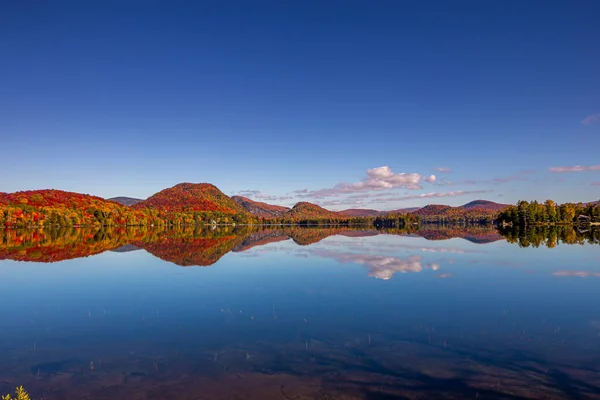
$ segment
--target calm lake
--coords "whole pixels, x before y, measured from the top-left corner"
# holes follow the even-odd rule
[[[288,399],[600,399],[600,242],[597,232],[580,233],[572,229],[500,236],[493,228],[426,228],[411,232],[339,228],[285,228],[253,230],[242,228],[159,230],[122,229],[99,231],[72,229],[57,231],[0,231],[0,393],[9,393],[22,384],[35,399]]]

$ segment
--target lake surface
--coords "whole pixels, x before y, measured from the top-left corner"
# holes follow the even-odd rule
[[[153,231],[136,229],[39,231],[0,231],[0,393],[8,393],[23,384],[34,399],[294,399],[600,399],[600,249],[598,235],[587,236],[575,231],[508,236],[508,242],[492,228],[427,228],[412,232],[335,228],[314,229],[285,227],[281,229],[194,229]]]

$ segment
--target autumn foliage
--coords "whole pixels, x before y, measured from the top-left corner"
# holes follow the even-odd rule
[[[143,249],[162,260],[170,262],[180,266],[210,266],[242,242],[250,233],[249,228],[235,228],[225,227],[213,230],[189,227],[179,229],[168,230],[150,239],[144,238],[132,242],[132,244]]]
[[[136,226],[159,225],[178,225],[212,223],[252,222],[252,218],[247,212],[215,187],[208,184],[192,184],[184,183],[162,191],[142,202],[130,207],[94,196],[57,190],[42,190],[11,193],[0,193],[0,226],[9,227],[58,227],[81,226]]]
[[[85,257],[111,250],[148,236],[148,230],[136,227],[126,227],[104,228],[99,230],[71,228],[56,229],[6,229],[0,230],[0,260],[8,259],[19,261],[54,262]]]
[[[13,227],[58,226],[64,227],[69,226],[101,226],[124,225],[144,225],[159,220],[153,220],[153,216],[139,210],[134,210],[128,207],[94,196],[57,190],[38,190],[12,193],[0,193],[0,226]]]
[[[519,201],[516,205],[511,205],[501,212],[498,217],[498,221],[501,225],[522,226],[563,224],[570,224],[582,222],[585,223],[600,223],[600,203],[590,203],[586,204],[578,203],[570,203],[558,204],[551,200],[546,200],[544,203],[523,201]]]

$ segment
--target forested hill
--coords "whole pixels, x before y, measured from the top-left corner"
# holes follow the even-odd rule
[[[252,222],[252,217],[245,210],[214,186],[207,184],[190,184],[184,183],[162,191],[153,196],[130,207],[113,201],[90,195],[51,189],[10,193],[0,193],[0,226],[9,227],[66,226],[104,226],[127,225],[174,225],[208,223]]]
[[[0,193],[0,226],[12,227],[17,226],[48,226],[53,225],[62,226],[85,225],[113,225],[142,224],[151,223],[145,213],[99,197],[85,194],[50,189],[46,190],[25,191],[13,193]]]
[[[70,226],[161,225],[184,225],[222,223],[228,224],[265,223],[325,224],[378,223],[383,226],[400,226],[405,224],[426,223],[491,223],[496,221],[503,225],[522,225],[572,223],[600,224],[600,202],[557,204],[549,199],[544,203],[522,201],[515,205],[509,206],[484,200],[476,200],[458,207],[446,205],[429,205],[409,212],[405,209],[399,212],[381,212],[371,209],[354,209],[335,212],[309,202],[300,202],[291,208],[259,202],[240,196],[229,197],[212,184],[204,183],[183,183],[165,189],[142,201],[132,198],[114,198],[113,201],[90,195],[51,189],[45,190],[24,191],[13,193],[0,193],[0,227]],[[131,207],[119,203],[135,202]]]
[[[206,183],[181,183],[169,188],[165,189],[157,193],[145,200],[134,205],[133,208],[139,209],[150,208],[164,212],[172,213],[177,212],[213,212],[233,215],[236,214],[247,214],[246,210],[221,191],[214,185]]]

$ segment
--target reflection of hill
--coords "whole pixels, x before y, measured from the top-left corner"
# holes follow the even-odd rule
[[[130,244],[126,244],[126,245],[121,246],[111,250],[110,251],[121,253],[129,252],[134,251],[141,250],[140,248],[134,245]]]
[[[142,249],[164,260],[183,266],[197,265],[202,266],[211,265],[247,237],[248,230],[227,228],[211,230],[189,228],[166,230],[162,228],[151,230],[139,228],[117,228],[94,231],[90,229],[72,228],[57,230],[0,230],[0,260],[5,259],[39,262],[54,262],[90,256],[110,250],[118,252],[124,252]]]
[[[254,247],[266,245],[272,243],[288,240],[290,239],[290,236],[285,233],[281,230],[263,230],[250,233],[242,242],[235,247],[232,251],[237,252],[241,252],[246,251]]]
[[[31,229],[15,230],[0,230],[0,259],[40,262],[53,262],[90,256],[107,251],[124,252],[144,249],[159,258],[183,266],[205,266],[213,264],[229,251],[243,252],[255,247],[291,239],[298,245],[305,246],[316,243],[330,236],[365,237],[383,234],[406,236],[410,231],[390,228],[378,230],[361,227],[268,227],[237,226],[212,229],[199,227],[173,228],[156,227],[151,229],[140,227],[122,227],[97,230],[80,228],[68,228],[57,230]],[[522,247],[555,246],[559,244],[600,244],[600,229],[577,230],[570,226],[547,227],[539,226],[524,231],[514,230],[501,230],[508,243],[516,243]],[[479,244],[491,243],[502,238],[496,230],[490,227],[474,226],[426,226],[411,236],[421,236],[429,240],[441,240],[458,237]]]
[[[304,228],[296,227],[284,229],[284,232],[288,234],[296,244],[303,246],[313,244],[333,235],[342,235],[350,237],[361,237],[377,235],[379,231],[373,230],[352,228],[335,226],[337,227]]]
[[[467,225],[469,226],[450,226],[438,225],[436,226],[426,225],[418,230],[416,234],[429,240],[445,240],[453,238],[462,238],[471,242],[481,244],[494,242],[503,238],[493,226]]]
[[[193,227],[189,229],[173,230],[153,240],[132,242],[133,244],[145,250],[155,256],[163,260],[182,266],[208,266],[213,264],[239,244],[249,235],[248,229],[236,229],[227,227],[220,229],[210,230],[194,229]]]
[[[242,252],[254,247],[287,240],[291,238],[297,245],[309,245],[320,241],[330,236],[337,235],[352,237],[359,237],[374,236],[380,234],[378,231],[358,228],[336,226],[331,228],[315,227],[292,227],[267,229],[260,231],[253,232],[241,243],[232,250],[235,252]]]
[[[480,235],[476,236],[468,235],[463,236],[463,239],[467,240],[474,243],[480,244],[491,243],[499,240],[503,240],[503,238],[500,234],[496,232],[497,233],[492,233],[485,235]]]
[[[20,261],[53,262],[90,256],[121,247],[146,235],[146,230],[139,228],[122,228],[108,228],[96,231],[88,229],[66,228],[58,230],[31,229],[23,230],[0,230],[0,260],[5,259]]]

